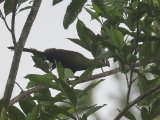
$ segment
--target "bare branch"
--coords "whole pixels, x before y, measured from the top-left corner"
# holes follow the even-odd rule
[[[160,90],[160,84],[156,86],[147,91],[141,95],[131,102],[127,104],[123,110],[118,114],[114,120],[120,120],[120,119],[125,113],[126,112],[133,106],[137,103],[145,98],[145,97],[150,95],[158,90]]]
[[[19,95],[10,100],[9,106],[11,106],[19,101],[25,97],[26,97],[33,93],[34,93],[38,92],[46,87],[42,86],[38,85],[40,86],[36,86],[26,91],[21,92]]]
[[[70,81],[68,82],[72,85],[76,85],[77,84],[86,82],[97,79],[111,75],[116,73],[120,71],[120,69],[119,68],[115,68],[115,69],[108,71],[98,74],[93,75],[87,78],[83,81],[80,81],[80,82],[76,80]]]

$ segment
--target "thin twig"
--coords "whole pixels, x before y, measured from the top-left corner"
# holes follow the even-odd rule
[[[126,105],[129,103],[131,90],[132,86],[132,82],[133,84],[132,80],[133,74],[133,70],[131,70],[130,77],[128,84],[128,88],[126,100]]]
[[[19,87],[22,92],[24,92],[24,91],[20,85],[15,81],[15,84]]]
[[[160,84],[150,89],[141,95],[131,102],[126,105],[128,106],[124,106],[126,107],[118,114],[114,120],[120,120],[120,119],[125,113],[126,112],[133,106],[142,100],[147,96],[148,96],[157,91],[160,90]]]
[[[15,20],[16,12],[17,0],[15,0],[14,7],[12,13],[11,26],[11,33],[14,46],[16,46],[16,42],[15,29]]]
[[[136,56],[138,52],[138,43],[139,39],[138,41],[139,37],[139,31],[140,33],[139,28],[139,0],[138,0],[137,11],[137,15],[136,24],[137,32],[136,37],[134,41],[134,45],[133,49],[134,47],[134,51],[133,55]],[[132,79],[134,71],[134,70],[136,63],[136,61],[132,63],[130,67],[131,69],[130,78],[129,82],[128,86],[129,84],[128,88],[126,101],[126,105],[129,103],[130,95],[133,82],[133,77]]]
[[[25,97],[25,93],[22,87],[15,81],[15,84],[19,87],[21,91],[24,95]]]
[[[11,30],[6,20],[6,19],[3,14],[1,10],[0,11],[0,15],[2,16],[0,16],[3,21],[4,21],[5,25],[9,32],[11,32]]]
[[[133,83],[138,79],[138,75],[136,78],[132,80]]]
[[[127,87],[129,87],[129,81],[127,73],[125,75],[127,83]]]

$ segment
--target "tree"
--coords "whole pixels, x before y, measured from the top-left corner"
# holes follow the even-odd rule
[[[32,5],[21,8],[21,5],[31,0],[5,0],[0,1],[5,3],[3,8],[4,12],[0,11],[0,17],[4,22],[8,30],[11,34],[13,43],[15,50],[10,72],[6,86],[5,93],[0,105],[1,119],[4,120],[8,118],[12,120],[24,119],[31,120],[38,119],[42,120],[61,119],[87,120],[88,117],[101,108],[105,106],[105,104],[101,106],[93,105],[83,105],[85,104],[88,92],[97,85],[105,80],[100,78],[121,72],[126,78],[127,92],[123,109],[118,109],[119,113],[113,120],[118,120],[123,116],[131,120],[135,120],[137,118],[128,110],[132,107],[138,107],[142,120],[151,120],[156,118],[160,113],[160,100],[159,96],[160,92],[160,67],[159,57],[160,46],[160,28],[159,30],[160,22],[160,2],[157,0],[100,0],[92,0],[90,5],[88,5],[86,0],[72,0],[66,11],[63,22],[64,28],[68,28],[71,23],[75,20],[83,8],[88,12],[93,20],[95,20],[101,24],[101,30],[99,34],[96,34],[83,23],[82,20],[77,20],[76,28],[79,38],[70,38],[68,39],[91,52],[94,58],[106,61],[109,59],[118,64],[118,68],[113,69],[109,71],[103,72],[95,75],[91,75],[95,67],[93,66],[88,68],[78,77],[74,78],[74,74],[70,69],[66,68],[60,63],[56,63],[56,68],[58,73],[58,77],[52,73],[44,57],[35,53],[32,60],[35,62],[35,66],[46,73],[42,75],[36,74],[28,74],[25,78],[30,80],[27,86],[28,91],[22,91],[19,95],[12,99],[11,96],[14,86],[21,55],[26,41],[39,8],[41,4],[41,0],[37,0],[31,1]],[[18,12],[22,12],[26,9],[31,9],[18,41],[16,40],[15,29],[15,17]],[[74,88],[75,86],[81,83],[96,79],[100,79],[97,81],[92,83],[82,90]],[[138,85],[139,95],[135,100],[130,100],[132,87]],[[11,27],[9,27],[5,17],[10,13],[12,14],[11,23]],[[60,92],[55,96],[51,96],[51,88]],[[63,1],[64,0],[53,0],[53,6]],[[19,103],[22,111],[13,104]],[[73,80],[69,79],[73,77]]]

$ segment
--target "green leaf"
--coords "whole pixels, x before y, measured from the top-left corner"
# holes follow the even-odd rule
[[[49,66],[47,62],[46,63],[45,59],[38,55],[34,55],[33,57],[32,55],[32,58],[35,64],[34,66],[38,68],[47,73],[49,72]]]
[[[80,120],[87,120],[87,116],[84,114]]]
[[[30,99],[33,99],[31,100],[45,101],[52,102],[50,103],[62,102],[67,99],[64,95],[65,94],[59,94],[54,97],[47,97],[47,98],[42,95],[44,94],[40,95],[36,95]]]
[[[96,19],[100,24],[101,22],[99,18],[99,15],[96,14],[96,12],[94,12],[87,8],[84,9],[91,15],[91,16],[93,20]]]
[[[62,65],[59,61],[57,65],[57,70],[59,78],[63,80],[64,80],[65,75],[63,66]]]
[[[0,114],[3,106],[3,99],[0,99]]]
[[[25,99],[24,100],[20,100],[19,103],[20,106],[24,113],[27,114],[31,112],[36,105],[36,104],[33,100]]]
[[[142,120],[151,120],[149,116],[148,110],[144,107],[142,107],[141,112],[141,114]]]
[[[29,0],[17,0],[18,4],[18,7],[22,4],[28,1]]]
[[[140,92],[141,94],[145,92],[148,88],[148,81],[146,77],[144,75],[140,74],[139,73],[138,86],[140,90]]]
[[[83,116],[87,117],[91,115],[106,105],[105,103],[104,105],[100,106],[96,106],[87,111]],[[82,118],[83,118],[83,117],[82,116]]]
[[[30,83],[29,81],[26,87],[28,89],[33,87],[37,85],[37,83],[33,82],[30,81]]]
[[[153,103],[151,107],[150,116],[151,120],[152,119],[158,116],[159,114],[160,116],[160,99],[158,99],[160,98],[156,99]]]
[[[72,38],[68,38],[69,40],[82,47],[86,49],[87,51],[87,46],[79,39]]]
[[[15,5],[15,1],[17,0],[5,0],[4,7],[4,12],[6,16],[13,11]]]
[[[9,114],[9,118],[12,120],[25,120],[25,116],[18,108],[14,106],[10,106],[8,110]]]
[[[63,24],[64,28],[67,29],[71,23],[75,20],[79,13],[81,12],[84,5],[87,1],[88,0],[72,0],[72,1],[69,6],[68,6],[64,17]]]
[[[122,33],[116,29],[114,28],[110,28],[112,29],[107,29],[109,35],[111,39],[111,41],[117,48],[122,49],[125,43],[124,42],[124,37]]]
[[[78,103],[82,105],[78,107],[78,111],[86,111],[91,109],[97,106],[95,103],[94,105],[88,105],[91,104],[91,101],[89,100],[89,102],[88,101],[86,101],[87,99],[85,99],[85,101],[83,103]],[[88,102],[88,104],[85,104],[85,102]],[[89,98],[90,99],[90,98]]]
[[[34,96],[33,100],[34,99],[37,98],[37,100],[42,101],[49,101],[50,100],[51,102],[51,93],[49,89],[50,88],[45,88],[41,90],[40,91],[35,93]]]
[[[38,106],[35,106],[31,113],[28,113],[25,120],[37,120],[38,118]]]
[[[76,117],[67,111],[66,108],[62,108],[52,104],[53,103],[42,103],[42,105],[49,107],[49,113],[54,115],[55,116],[61,116],[62,114],[67,116],[75,120],[76,120]]]
[[[90,51],[91,51],[92,38],[93,40],[95,35],[89,28],[86,27],[84,23],[80,20],[78,20],[77,23],[76,27],[77,29],[78,35],[81,40],[84,47],[85,48]]]
[[[52,80],[58,79],[56,78],[57,77],[52,74],[52,73],[48,73],[48,74],[41,75],[35,74],[29,74],[26,76],[24,77],[30,80],[33,84],[42,85],[48,87],[55,88],[53,89],[58,89],[55,84]]]
[[[135,116],[130,112],[128,111],[126,112],[125,112],[124,116],[130,120],[136,120]]]
[[[20,9],[18,12],[23,12],[21,11],[27,10],[32,8],[32,6],[27,6],[25,7]]]
[[[98,82],[92,83],[88,86],[82,91],[78,94],[78,98],[82,97],[83,96],[90,90],[96,86],[103,81],[105,80],[99,80]]]
[[[64,71],[64,80],[68,80],[69,78],[73,78],[74,76],[74,74],[71,69],[65,68]]]
[[[56,81],[60,84],[60,85],[63,92],[68,98],[75,107],[77,103],[77,97],[73,88],[69,86],[66,82],[60,79]]]
[[[64,0],[53,0],[52,4],[53,6],[63,1]]]
[[[152,62],[153,63],[159,64],[160,66],[159,58],[160,60],[160,54],[159,56],[160,49],[159,45],[160,47],[160,42],[158,41],[147,41],[145,42],[144,42],[142,46],[140,48],[140,53],[139,51],[140,55],[140,61],[141,65],[145,66]]]
[[[74,81],[76,81],[75,85],[79,83],[84,82],[87,78],[88,77],[93,73],[91,72],[95,69],[94,65],[93,67],[90,67],[85,70],[80,77],[79,77]]]
[[[100,14],[105,13],[106,9],[106,1],[104,0],[92,0],[92,3],[94,7],[94,11],[95,9],[97,13],[102,13]]]

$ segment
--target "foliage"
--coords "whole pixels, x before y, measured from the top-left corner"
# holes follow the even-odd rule
[[[70,24],[74,22],[81,10],[84,8],[91,17],[91,20],[97,21],[101,26],[101,31],[97,35],[83,23],[83,21],[79,19],[77,21],[76,27],[79,38],[70,38],[68,39],[91,52],[94,58],[100,58],[108,61],[108,59],[113,58],[113,61],[118,63],[121,74],[125,74],[128,88],[126,100],[126,105],[123,107],[128,110],[119,117],[114,119],[117,120],[123,116],[131,120],[136,120],[136,117],[129,110],[129,106],[132,101],[130,101],[131,92],[131,87],[137,82],[140,96],[156,86],[160,85],[160,38],[160,4],[159,0],[140,0],[142,1],[134,0],[92,0],[90,5],[86,5],[87,0],[72,0],[66,11],[63,22],[64,28],[68,28]],[[51,71],[47,63],[43,57],[36,54],[34,54],[33,59],[37,68],[45,72],[43,75],[35,74],[28,74],[25,78],[29,80],[27,87],[27,89],[32,88],[38,85],[44,86],[45,88],[37,92],[22,99],[18,102],[20,106],[21,110],[15,106],[10,106],[8,110],[8,118],[12,120],[63,120],[61,119],[85,120],[95,112],[106,105],[99,106],[86,103],[92,99],[89,97],[89,91],[93,89],[93,88],[104,80],[100,80],[92,83],[82,90],[80,89],[76,89],[75,86],[82,82],[90,76],[94,68],[88,68],[78,78],[73,78],[74,74],[69,68],[63,68],[60,62],[56,64],[57,68],[58,76],[54,75]],[[160,114],[160,91],[158,90],[149,94],[144,98],[135,103],[141,114],[142,120],[152,120]],[[4,5],[4,12],[6,16],[13,12],[16,4],[16,11],[17,13],[32,7],[33,6],[27,6],[21,9],[21,4],[28,2],[30,0],[5,0]],[[53,0],[53,6],[64,1],[62,0]],[[55,90],[59,93],[54,96],[51,95],[51,90]],[[149,73],[152,79],[147,78]],[[2,101],[0,101],[0,109],[2,106]],[[133,79],[133,73],[137,77]],[[87,102],[85,98],[89,99]],[[2,17],[2,12],[0,16]],[[71,83],[75,81],[74,84]]]

